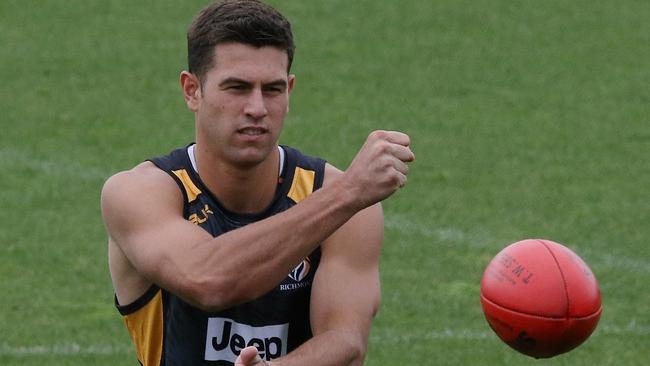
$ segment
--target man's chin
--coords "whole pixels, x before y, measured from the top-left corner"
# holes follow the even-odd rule
[[[264,148],[266,149],[258,148],[248,147],[243,149],[236,151],[231,154],[231,163],[236,166],[242,168],[251,168],[256,166],[262,163],[268,159],[274,148]]]

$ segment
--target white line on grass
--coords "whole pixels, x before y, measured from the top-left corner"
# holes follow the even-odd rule
[[[70,176],[80,178],[86,180],[95,180],[107,178],[111,173],[107,171],[96,167],[83,166],[72,157],[71,160],[63,161],[38,159],[31,156],[26,152],[13,149],[6,149],[0,149],[0,158],[11,163],[28,167],[41,172],[49,176]]]
[[[371,341],[383,343],[410,343],[423,340],[439,340],[443,339],[462,340],[476,340],[497,337],[486,325],[486,330],[468,329],[461,328],[457,329],[447,328],[428,331],[410,331],[409,334],[401,334],[395,329],[385,328],[380,331],[373,332],[371,336]],[[650,335],[650,325],[639,324],[635,321],[632,321],[626,325],[602,325],[597,328],[594,336],[627,335],[637,336],[641,337]]]
[[[596,331],[600,330],[602,333],[607,334],[621,335],[628,334],[638,336],[650,336],[650,324],[639,324],[636,319],[633,319],[628,322],[628,324],[622,325],[613,324],[613,325],[608,324],[604,324],[598,327]]]
[[[599,265],[604,267],[622,269],[634,273],[650,273],[650,262],[641,258],[634,258],[607,253],[603,253],[590,248],[579,247],[575,250],[582,256],[586,256],[596,259],[590,262],[590,265]]]
[[[103,355],[130,354],[134,352],[133,347],[129,345],[103,345],[99,344],[81,345],[77,343],[46,345],[13,346],[3,342],[0,346],[0,356],[19,356],[52,355],[72,356],[77,355]],[[476,340],[496,337],[493,332],[488,329],[482,330],[461,328],[457,329],[446,328],[442,329],[436,329],[426,332],[411,331],[407,334],[399,334],[395,329],[383,328],[382,330],[373,332],[370,338],[372,342],[395,343],[411,343],[415,341],[428,340],[454,339],[459,340]],[[631,320],[628,324],[620,325],[603,324],[597,328],[594,337],[614,335],[650,336],[650,324],[640,324],[635,320]]]
[[[403,234],[418,234],[427,238],[433,239],[442,244],[447,243],[460,244],[464,247],[475,248],[481,248],[488,247],[488,241],[478,239],[476,233],[472,234],[453,228],[437,228],[434,226],[425,224],[419,221],[414,217],[408,217],[405,215],[387,215],[385,219],[385,227],[390,230],[394,230]],[[650,273],[650,261],[642,258],[634,258],[620,254],[604,253],[589,247],[579,246],[574,245],[570,247],[578,252],[580,256],[592,258],[588,263],[592,266],[601,266],[609,268],[614,268],[633,273]]]
[[[400,334],[396,331],[391,331],[386,329],[381,332],[373,332],[370,338],[372,342],[389,343],[411,343],[424,340],[437,340],[446,339],[469,340],[475,340],[489,338],[495,335],[489,330],[455,329],[446,328],[444,329],[439,329],[426,332],[409,332],[409,334]]]
[[[92,345],[81,345],[77,343],[45,345],[13,346],[3,342],[0,346],[0,356],[21,356],[44,355],[103,355],[126,354],[134,352],[132,346],[122,345],[104,345],[98,344]]]
[[[452,228],[437,228],[430,225],[423,224],[413,218],[402,215],[396,215],[387,215],[385,219],[385,227],[391,230],[394,230],[403,233],[413,234],[413,233],[421,235],[425,237],[435,239],[444,242],[468,242],[466,233],[460,230]]]

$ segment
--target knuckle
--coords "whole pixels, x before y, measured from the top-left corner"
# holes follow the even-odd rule
[[[380,140],[377,145],[378,151],[382,154],[387,154],[391,152],[391,144],[384,140]]]
[[[376,139],[382,140],[386,138],[387,136],[387,132],[382,130],[374,130],[376,131],[372,131],[370,135],[371,138]]]
[[[392,159],[387,156],[384,155],[379,159],[378,160],[379,165],[383,172],[389,170],[394,167],[394,163],[393,163]]]

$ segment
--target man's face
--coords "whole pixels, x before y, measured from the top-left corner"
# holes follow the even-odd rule
[[[280,49],[268,46],[259,48],[239,43],[227,43],[216,45],[212,68],[206,73],[197,103],[196,116],[197,141],[207,146],[202,147],[218,154],[229,163],[240,166],[250,166],[263,162],[276,147],[288,108],[289,94],[293,86],[294,76],[287,73],[288,61],[287,53]]]

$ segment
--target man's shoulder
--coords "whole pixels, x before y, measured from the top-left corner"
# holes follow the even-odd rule
[[[297,166],[318,171],[322,178],[322,187],[326,186],[343,174],[343,171],[322,158],[303,154],[298,150],[292,148],[283,146],[289,154],[294,154]]]
[[[171,171],[184,168],[188,168],[192,163],[189,155],[192,148],[193,150],[194,143],[193,143],[186,146],[177,148],[164,155],[161,155],[147,159],[159,168],[165,171]]]
[[[128,189],[128,187],[148,187],[161,184],[168,185],[172,182],[168,174],[176,167],[185,166],[188,159],[187,150],[187,145],[173,150],[167,154],[153,157],[142,162],[130,169],[118,172],[108,178],[104,184],[104,190],[114,188],[121,190]]]
[[[162,193],[176,189],[175,184],[169,176],[150,161],[146,161],[137,165],[131,169],[118,172],[108,178],[103,185],[101,196],[103,202],[107,200],[116,200],[127,199],[154,192],[158,192]]]
[[[326,161],[325,159],[317,156],[306,154],[296,148],[285,145],[281,145],[283,151],[287,154],[289,161],[293,161],[297,165],[304,168],[321,168],[325,165]]]
[[[156,180],[160,176],[165,174],[155,164],[150,161],[144,161],[129,169],[117,172],[111,176],[106,180],[105,184],[115,184],[112,182],[123,183],[129,182],[132,183],[137,183],[141,181],[147,182],[145,181]]]

